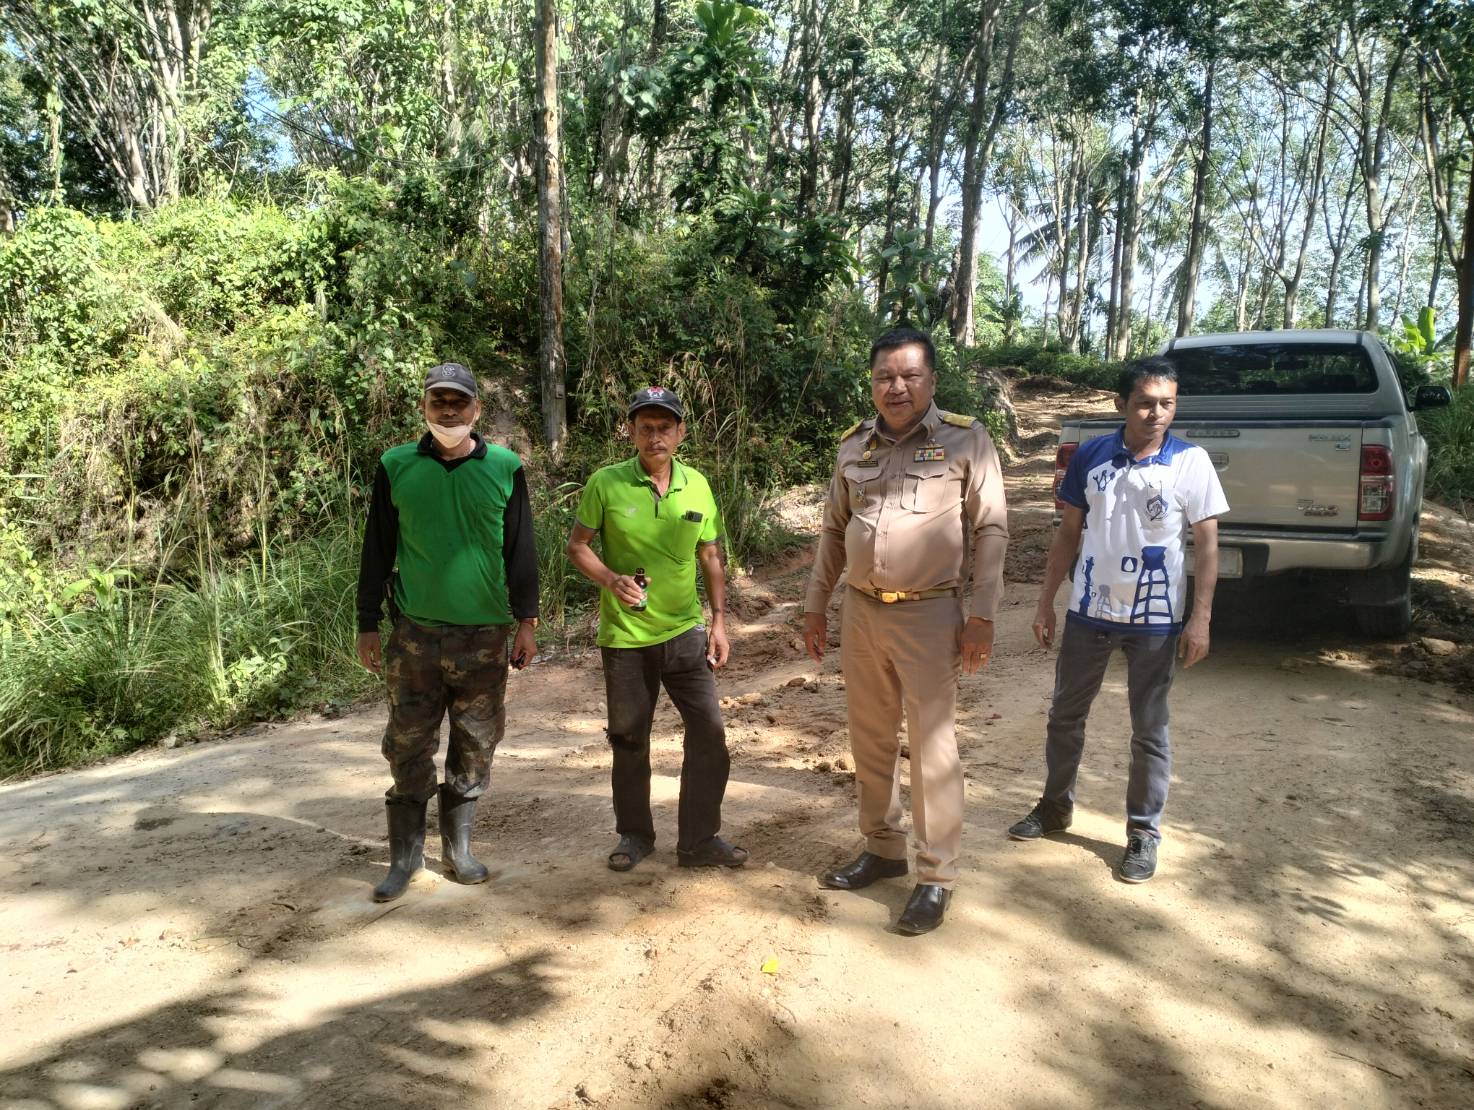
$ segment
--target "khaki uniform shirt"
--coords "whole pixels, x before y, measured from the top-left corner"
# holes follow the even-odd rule
[[[842,438],[829,490],[819,545],[805,600],[805,612],[823,612],[841,572],[848,566],[848,584],[865,591],[918,591],[972,586],[970,615],[992,620],[996,615],[1002,595],[1004,556],[1008,538],[1005,498],[998,455],[984,425],[970,417],[946,417],[933,403],[916,426],[896,440],[882,430],[877,416],[863,421]]]

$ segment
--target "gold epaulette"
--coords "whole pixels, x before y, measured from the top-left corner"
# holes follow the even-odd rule
[[[857,422],[843,432],[839,438],[841,442],[847,439],[859,431],[865,422],[862,420]]]
[[[976,425],[977,421],[975,417],[945,412],[940,414],[943,422],[956,426],[966,428],[970,428]]]

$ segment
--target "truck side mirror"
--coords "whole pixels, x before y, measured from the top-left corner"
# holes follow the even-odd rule
[[[1451,404],[1451,394],[1447,387],[1440,385],[1422,385],[1416,388],[1412,409],[1421,410],[1445,406]]]

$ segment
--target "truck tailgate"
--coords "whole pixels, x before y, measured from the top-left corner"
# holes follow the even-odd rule
[[[1232,510],[1222,519],[1225,525],[1352,531],[1356,529],[1362,441],[1362,425],[1319,420],[1298,424],[1281,422],[1216,420],[1204,422],[1180,418],[1172,428],[1174,434],[1204,448],[1212,458]]]

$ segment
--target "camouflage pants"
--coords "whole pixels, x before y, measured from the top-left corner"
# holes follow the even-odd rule
[[[451,732],[445,763],[445,783],[463,798],[477,798],[487,787],[494,750],[504,735],[509,625],[426,627],[400,616],[384,650],[385,673],[391,711],[382,744],[382,753],[389,763],[394,782],[386,797],[417,802],[430,799],[437,791],[435,756],[439,746],[441,723],[448,708]]]

